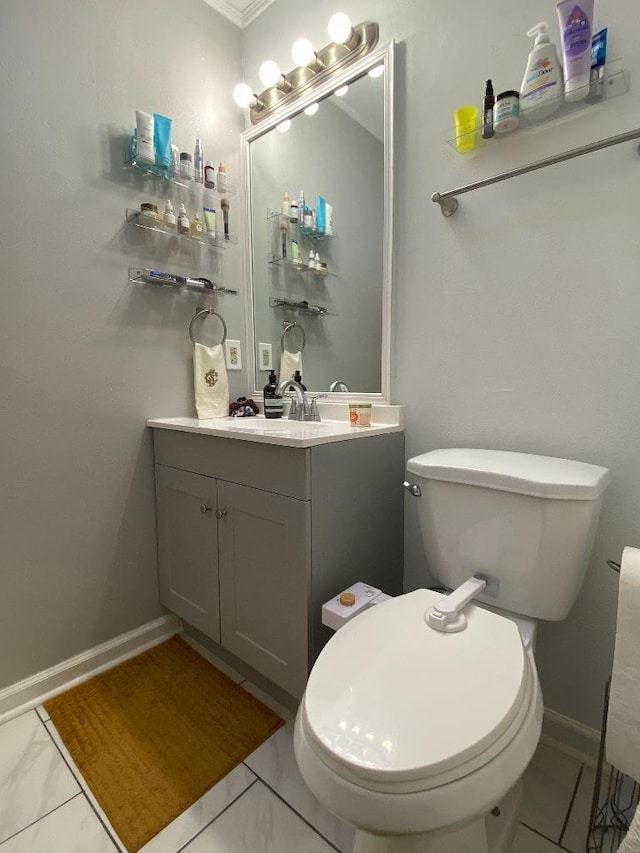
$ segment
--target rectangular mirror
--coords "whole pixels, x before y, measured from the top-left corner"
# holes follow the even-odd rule
[[[311,392],[331,392],[389,399],[389,342],[392,254],[392,173],[393,151],[392,129],[393,45],[376,51],[316,88],[270,121],[259,124],[244,135],[250,226],[249,267],[251,271],[254,392],[261,392],[272,366],[280,379],[288,378],[300,364],[304,384]],[[303,195],[306,218],[300,211]]]

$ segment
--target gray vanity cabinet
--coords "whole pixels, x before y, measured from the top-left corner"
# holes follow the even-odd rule
[[[399,432],[300,448],[289,447],[162,429],[154,429],[161,601],[166,607],[294,697],[301,697],[311,665],[332,633],[321,625],[321,604],[359,579],[397,595],[402,589],[404,435]]]

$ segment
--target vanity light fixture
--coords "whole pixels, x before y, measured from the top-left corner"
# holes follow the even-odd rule
[[[304,113],[309,116],[313,116],[317,113],[319,108],[319,104],[316,102],[304,108]]]
[[[240,83],[233,89],[233,97],[236,104],[241,108],[249,108],[253,111],[259,112],[264,108],[264,104],[257,95],[254,94],[249,86],[245,83]]]
[[[290,128],[291,124],[291,119],[286,119],[277,125],[276,128],[279,132],[283,133],[287,132]]]
[[[287,74],[283,74],[275,62],[269,59],[263,63],[259,72],[260,79],[267,88],[259,95],[255,95],[247,84],[239,84],[234,90],[234,101],[242,108],[249,108],[251,121],[254,125],[302,94],[306,94],[330,75],[341,70],[370,53],[377,45],[379,37],[378,23],[366,22],[353,26],[345,13],[338,13],[329,20],[329,32],[332,42],[317,52],[307,38],[300,38],[293,44],[292,57],[297,67]],[[343,86],[335,93],[339,96],[344,95],[349,87]],[[371,69],[378,74],[384,72],[384,65]],[[310,104],[308,115],[314,115],[316,104]]]

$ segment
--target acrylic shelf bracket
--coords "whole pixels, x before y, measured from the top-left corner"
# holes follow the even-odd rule
[[[124,166],[135,174],[154,179],[173,185],[187,191],[191,194],[202,194],[203,199],[210,197],[223,197],[227,195],[235,195],[237,191],[236,187],[232,185],[228,185],[223,189],[205,187],[204,184],[191,180],[185,180],[179,176],[172,174],[169,170],[164,170],[153,164],[149,164],[132,159],[128,159]]]
[[[325,307],[309,303],[305,300],[301,301],[294,301],[284,298],[270,297],[269,300],[270,307],[275,308],[280,308],[291,309],[298,312],[298,313],[316,317],[325,316],[330,313]]]
[[[186,245],[187,244],[202,245],[209,248],[226,249],[238,244],[238,238],[230,234],[226,237],[222,237],[217,234],[215,238],[209,236],[205,233],[200,237],[195,237],[190,234],[178,234],[175,228],[167,228],[159,221],[153,224],[141,221],[141,212],[133,209],[126,209],[126,223],[153,233],[158,234],[167,239],[177,239]]]

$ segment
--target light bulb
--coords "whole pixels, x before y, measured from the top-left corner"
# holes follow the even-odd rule
[[[380,77],[384,72],[384,66],[385,65],[381,64],[369,70],[368,74],[370,77],[375,78]]]
[[[278,81],[282,76],[278,64],[271,59],[267,59],[267,61],[263,62],[258,73],[260,77],[260,81],[263,86],[275,86]]]
[[[315,57],[315,52],[312,44],[307,38],[301,38],[294,43],[292,49],[292,57],[296,65],[303,67],[307,65],[313,61]]]
[[[312,116],[316,114],[319,108],[319,104],[317,102],[308,106],[304,109],[304,113],[309,116]]]
[[[245,83],[240,83],[233,89],[233,97],[236,104],[242,109],[249,107],[254,99],[254,95],[250,87]]]
[[[344,85],[338,89],[334,92],[335,96],[340,97],[342,97],[347,94],[349,88],[348,85]]]
[[[287,119],[277,125],[276,128],[279,132],[284,133],[288,131],[291,125],[291,120]]]
[[[352,26],[350,18],[345,13],[338,13],[333,15],[329,21],[328,28],[328,33],[331,40],[336,43],[343,44],[349,40],[352,32]]]

